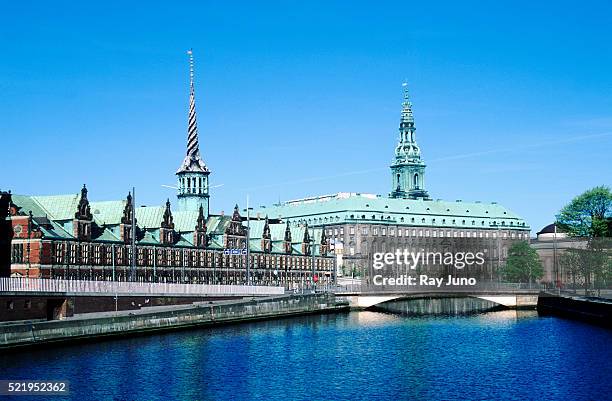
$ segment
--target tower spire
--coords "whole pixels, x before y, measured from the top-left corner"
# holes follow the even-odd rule
[[[190,77],[190,91],[189,102],[188,131],[187,156],[192,156],[200,158],[199,149],[197,125],[197,122],[195,106],[195,98],[194,75],[194,65],[193,52],[190,48],[188,52],[189,57]]]
[[[177,173],[185,171],[190,171],[205,172],[209,171],[202,159],[200,153],[199,146],[195,100],[194,69],[194,64],[193,51],[190,49],[187,53],[189,57],[190,88],[189,103],[188,126],[187,148],[187,152],[182,164]]]
[[[189,73],[190,87],[189,102],[187,148],[186,155],[180,167],[176,173],[178,180],[177,191],[178,203],[179,209],[197,211],[202,205],[206,218],[208,215],[208,200],[209,196],[208,191],[209,187],[208,180],[210,171],[202,159],[200,153],[198,135],[195,100],[194,65],[193,49],[190,49],[187,53],[189,57]]]
[[[391,166],[392,176],[392,190],[389,197],[396,198],[421,199],[429,199],[429,195],[425,189],[424,178],[424,174],[426,165],[421,158],[421,152],[416,140],[414,118],[407,82],[405,80],[402,84],[403,97],[399,129],[399,140],[395,150],[395,156]]]

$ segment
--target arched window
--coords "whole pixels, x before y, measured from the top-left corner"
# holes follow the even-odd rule
[[[414,184],[414,188],[419,188],[419,178],[418,174],[415,174],[414,177],[414,181],[413,179]]]

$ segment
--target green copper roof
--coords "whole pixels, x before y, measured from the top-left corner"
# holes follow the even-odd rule
[[[126,204],[126,200],[122,200],[118,201],[112,201],[90,202],[90,208],[95,221],[99,224],[112,224],[110,225],[120,224],[121,219],[123,215],[123,211]]]
[[[144,236],[139,242],[139,244],[150,245],[158,245],[159,243],[158,238],[152,233],[148,231],[146,231]]]
[[[33,215],[33,216],[44,217],[48,217],[49,219],[53,219],[53,216],[38,202],[31,197],[22,195],[12,195],[12,201],[16,206],[20,208],[20,212],[24,214],[24,215],[28,215],[31,210]]]
[[[189,238],[189,236],[183,235],[181,235],[179,241],[175,244],[178,246],[184,246],[189,247],[193,246],[193,238]]]
[[[311,225],[324,225],[361,222],[368,224],[394,224],[414,226],[463,227],[482,228],[497,228],[498,225],[506,228],[525,229],[530,228],[522,218],[504,207],[495,203],[434,201],[422,200],[396,199],[388,198],[375,195],[355,194],[342,194],[289,202],[264,209],[260,213],[266,213],[271,216],[285,218],[294,223],[307,223]]]
[[[219,234],[224,234],[225,230],[229,224],[231,220],[231,216],[223,215],[224,216],[218,215],[210,215],[207,221],[207,229],[208,233]]]
[[[163,219],[163,215],[165,208],[164,206],[143,206],[135,208],[136,212],[137,225],[142,228],[159,228]]]
[[[175,226],[175,230],[181,232],[193,232],[197,224],[198,211],[172,211],[173,219]]]
[[[96,238],[96,241],[101,241],[116,242],[120,241],[120,238],[113,233],[110,229],[106,228],[105,228],[102,233],[101,235]]]
[[[32,196],[31,198],[42,206],[49,214],[49,218],[56,220],[68,220],[73,219],[80,199],[80,194],[72,194],[70,195],[62,195],[40,196]]]

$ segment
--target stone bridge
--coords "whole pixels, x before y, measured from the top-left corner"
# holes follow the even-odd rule
[[[512,309],[529,308],[534,308],[537,306],[539,289],[521,289],[519,290],[478,290],[467,292],[462,291],[452,292],[438,292],[434,291],[430,292],[375,292],[365,291],[361,292],[351,291],[336,291],[336,295],[346,298],[353,309],[365,309],[389,302],[399,300],[419,299],[459,298],[476,298],[492,302],[504,307]]]

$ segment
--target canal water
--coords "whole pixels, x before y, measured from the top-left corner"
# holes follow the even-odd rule
[[[409,317],[404,315],[378,312],[356,312],[302,317],[169,333],[94,343],[69,345],[0,355],[0,379],[20,379],[69,380],[73,400],[323,400],[588,400],[612,400],[612,331],[578,322],[549,317],[540,317],[534,312],[499,311],[467,316]],[[16,397],[23,401],[31,397]]]

